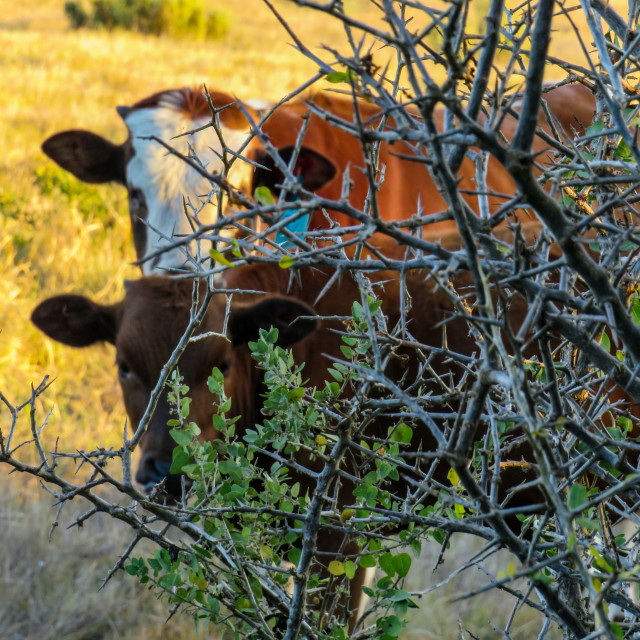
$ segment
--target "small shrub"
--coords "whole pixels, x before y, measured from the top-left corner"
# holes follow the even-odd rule
[[[200,40],[222,38],[229,30],[231,24],[226,12],[209,10],[201,0],[68,0],[65,4],[65,11],[73,28],[87,27],[111,30],[117,28],[137,31],[141,33],[156,35],[167,35],[175,37],[192,37]]]
[[[87,26],[89,19],[89,15],[85,7],[80,2],[69,0],[64,5],[65,12],[71,23],[73,28],[79,28]]]

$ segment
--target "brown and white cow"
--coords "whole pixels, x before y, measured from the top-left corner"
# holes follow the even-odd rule
[[[212,120],[208,103],[200,90],[180,89],[159,92],[129,107],[117,107],[130,135],[123,144],[115,144],[89,131],[73,130],[57,133],[43,143],[43,151],[62,167],[86,182],[118,182],[127,187],[135,247],[144,274],[163,273],[189,265],[183,250],[175,249],[156,255],[158,250],[168,246],[173,238],[192,233],[192,225],[185,213],[185,199],[197,210],[199,223],[210,224],[217,219],[216,203],[201,205],[211,186],[200,174],[151,138],[159,138],[185,155],[195,154],[209,172],[216,173],[222,169],[220,140],[212,127],[202,128]],[[341,197],[345,171],[352,182],[349,198],[352,205],[362,211],[369,191],[362,146],[357,138],[313,113],[303,140],[305,149],[315,154],[312,168],[307,166],[303,156],[293,171],[302,175],[304,188],[328,199],[337,200]],[[425,215],[446,211],[446,205],[424,164],[411,159],[415,154],[405,143],[383,144],[380,148],[380,165],[385,167],[384,180],[376,197],[382,220],[405,220],[417,213]],[[354,102],[328,93],[320,93],[310,98],[291,102],[278,107],[261,128],[274,147],[284,150],[295,145],[309,111],[309,102],[346,122],[354,122],[356,107],[359,119],[371,128],[379,124],[380,112],[377,106],[362,101]],[[550,109],[567,135],[591,122],[595,106],[593,95],[582,85],[567,85],[544,94]],[[211,101],[216,109],[228,107],[220,112],[220,124],[225,144],[232,150],[239,149],[250,133],[250,126],[237,100],[224,92],[210,91]],[[514,193],[514,185],[504,168],[491,158],[487,174],[487,186],[495,195],[490,200],[494,208]],[[467,157],[459,173],[459,188],[472,208],[477,211],[475,166]],[[250,180],[243,175],[251,166],[239,160],[235,165],[239,175],[230,176],[232,183],[249,186]],[[325,215],[319,211],[312,215],[308,229],[326,229],[329,224]],[[445,217],[429,226],[429,233],[450,230],[456,225]],[[254,140],[247,155],[269,164],[258,141]],[[345,227],[355,223],[350,217],[337,211],[329,211],[330,218]],[[501,128],[508,140],[514,131],[515,120],[507,116]],[[537,137],[533,151],[539,155],[549,145]],[[260,116],[249,104],[243,106],[257,122]],[[549,126],[541,113],[538,124],[549,132]],[[281,175],[274,171],[270,185],[278,184]],[[436,110],[437,124],[442,125],[443,113]]]
[[[203,224],[214,223],[218,215],[215,203],[202,207],[203,198],[212,190],[212,184],[199,173],[152,138],[157,137],[185,156],[195,156],[210,173],[221,173],[223,165],[220,155],[221,144],[213,128],[208,127],[193,135],[183,135],[211,122],[211,109],[201,93],[185,89],[154,94],[130,107],[116,107],[127,127],[128,137],[122,144],[115,144],[99,135],[85,130],[64,131],[49,138],[42,145],[43,151],[62,167],[83,181],[90,183],[116,182],[127,187],[135,250],[144,274],[161,273],[189,266],[184,252],[179,249],[168,250],[151,260],[146,259],[158,250],[169,246],[174,238],[192,233],[194,226],[185,212],[185,202],[189,202],[197,212],[197,220]],[[231,149],[239,149],[249,134],[249,124],[232,96],[220,92],[210,92],[212,104],[217,110],[227,106],[220,114],[221,131],[226,145]],[[196,255],[195,246],[191,245],[190,254]]]

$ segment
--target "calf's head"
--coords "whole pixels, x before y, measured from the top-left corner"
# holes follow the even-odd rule
[[[192,282],[161,277],[148,277],[130,284],[124,300],[111,306],[98,304],[83,296],[61,295],[44,300],[32,313],[33,323],[52,339],[80,348],[104,341],[115,345],[118,376],[130,425],[135,430],[139,425],[161,371],[187,326],[192,295]],[[279,345],[292,346],[316,331],[318,324],[312,309],[295,298],[270,294],[230,305],[226,337],[210,336],[189,345],[178,362],[178,368],[190,390],[191,403],[189,419],[201,426],[203,439],[212,440],[218,435],[212,425],[213,399],[208,390],[207,381],[213,367],[218,367],[225,375],[225,391],[232,400],[232,415],[241,415],[240,429],[255,422],[259,408],[260,378],[246,344],[258,338],[260,329],[274,326],[279,329]],[[140,446],[142,454],[135,479],[147,490],[166,478],[165,491],[172,495],[180,495],[180,477],[169,474],[174,446],[166,423],[171,417],[171,408],[164,390]],[[227,307],[226,296],[222,294],[213,297],[205,318],[197,332],[223,332]]]

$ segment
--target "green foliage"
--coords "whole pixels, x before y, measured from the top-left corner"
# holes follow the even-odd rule
[[[217,10],[208,10],[201,0],[68,0],[65,4],[65,13],[74,28],[86,27],[112,29],[118,28],[137,31],[146,34],[159,35],[164,34],[175,37],[189,37],[201,40],[221,38],[226,35],[230,27],[230,21],[227,13]]]
[[[192,482],[193,512],[209,538],[179,549],[158,549],[151,558],[132,558],[125,570],[164,593],[172,604],[186,606],[198,620],[226,623],[242,636],[252,628],[245,619],[262,620],[270,627],[284,622],[272,614],[264,589],[285,587],[290,575],[280,568],[284,560],[297,567],[304,547],[306,522],[314,490],[314,482],[291,466],[292,460],[314,471],[321,467],[342,433],[328,418],[328,408],[341,408],[345,391],[358,380],[357,369],[344,362],[334,362],[323,388],[309,388],[303,377],[303,366],[296,364],[291,351],[277,346],[278,330],[261,331],[258,341],[248,344],[253,358],[264,375],[263,413],[254,427],[238,432],[223,374],[215,368],[207,382],[216,408],[212,423],[220,437],[210,442],[199,442],[201,427],[188,420],[190,406],[189,391],[178,372],[174,372],[168,386],[173,415],[168,425],[175,444],[171,473],[184,473]],[[420,542],[406,530],[398,540],[380,541],[381,524],[363,522],[377,506],[399,512],[402,503],[388,491],[388,482],[399,479],[400,452],[413,438],[413,428],[404,422],[389,426],[384,439],[368,441],[358,472],[362,475],[352,494],[362,507],[345,509],[339,514],[322,516],[322,523],[345,527],[363,552],[336,559],[314,562],[307,589],[325,588],[332,580],[331,597],[347,588],[359,567],[378,567],[385,575],[369,592],[379,612],[375,636],[381,640],[393,640],[404,626],[406,610],[417,606],[401,585],[412,567],[412,556],[401,548],[409,546],[416,556],[420,553]],[[354,303],[349,333],[342,338],[351,361],[361,367],[371,366],[371,342],[365,335],[367,319],[379,312],[380,302],[369,298],[367,307]],[[323,620],[323,632],[329,637],[344,637],[344,619]]]

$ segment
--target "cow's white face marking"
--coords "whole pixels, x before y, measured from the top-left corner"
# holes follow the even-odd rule
[[[135,210],[146,208],[147,216],[146,244],[144,257],[171,243],[171,239],[192,233],[193,228],[185,212],[184,202],[188,202],[187,211],[201,224],[212,224],[217,218],[217,197],[213,197],[210,203],[204,204],[213,187],[211,183],[181,159],[154,140],[145,139],[155,135],[183,155],[195,157],[209,173],[220,173],[223,167],[220,156],[222,145],[214,129],[209,127],[194,134],[175,137],[208,124],[211,117],[195,117],[179,107],[178,98],[169,91],[156,106],[131,110],[125,118],[134,152],[126,168],[126,179],[130,196],[132,217],[136,215]],[[168,270],[188,267],[187,251],[192,257],[197,257],[197,244],[193,242],[187,247],[168,251],[142,264],[143,274],[164,273]],[[246,130],[232,129],[220,124],[226,146],[237,152],[249,134],[248,124]],[[238,160],[235,165],[248,164]]]

